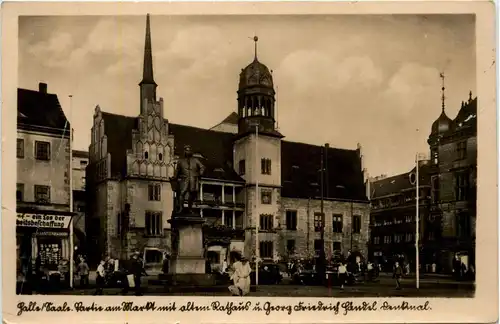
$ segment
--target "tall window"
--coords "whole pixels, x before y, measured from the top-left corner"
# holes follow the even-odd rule
[[[266,189],[261,189],[261,203],[264,204],[271,204],[272,202],[272,190]]]
[[[323,241],[319,239],[315,239],[317,240],[314,240],[314,247],[315,253],[316,255],[320,255],[320,253],[323,247]]]
[[[146,211],[145,218],[145,225],[146,235],[151,236],[159,236],[163,234],[162,217],[162,213],[160,212]]]
[[[17,139],[17,150],[16,154],[17,158],[24,158],[24,139]]]
[[[245,175],[246,169],[245,160],[240,160],[238,166],[238,174],[241,175]]]
[[[39,141],[35,141],[35,158],[38,160],[50,160],[50,143],[48,142]]]
[[[149,184],[148,187],[148,196],[150,201],[160,201],[161,199],[161,184]]]
[[[297,211],[295,210],[287,210],[286,213],[286,229],[289,230],[297,230]]]
[[[432,176],[431,179],[431,195],[432,203],[437,203],[439,200],[439,176]]]
[[[273,242],[269,241],[263,241],[259,243],[260,252],[260,257],[263,258],[272,258],[273,256]]]
[[[261,214],[260,217],[260,222],[259,227],[260,225],[260,230],[268,231],[273,229],[273,215],[267,214]]]
[[[405,239],[406,237],[406,242],[412,242],[413,240],[413,234],[411,233],[407,233]]]
[[[317,212],[315,213],[314,214],[314,228],[315,232],[319,232],[321,231],[323,226],[322,219],[322,213]]]
[[[263,174],[270,175],[271,173],[271,159],[268,159],[265,158],[261,159],[261,173]]]
[[[228,218],[226,213],[224,220],[224,225],[228,227],[233,228],[233,219],[231,214]]]
[[[22,202],[24,199],[24,184],[18,183],[17,182],[16,189],[16,201],[18,202]]]
[[[457,158],[460,159],[465,159],[467,156],[467,142],[465,141],[461,141],[463,142],[458,142],[456,147],[457,153]]]
[[[462,212],[457,215],[458,221],[457,232],[457,236],[461,238],[469,238],[471,233],[471,223],[469,215],[466,213]]]
[[[380,237],[376,236],[374,237],[373,238],[373,244],[377,245],[380,244]]]
[[[341,250],[341,242],[335,241],[337,242],[333,242],[333,251],[336,252],[340,252]]]
[[[35,202],[40,203],[50,203],[50,187],[48,186],[40,185],[36,185],[35,184],[34,189]]]
[[[343,218],[342,214],[333,214],[332,218],[333,222],[332,225],[334,234],[335,233],[342,233],[343,227]]]
[[[431,152],[431,155],[433,164],[438,164],[439,161],[438,156],[439,158],[438,154],[438,150],[437,149],[433,149]]]
[[[392,237],[390,236],[384,236],[384,244],[390,244],[392,241]]]
[[[361,216],[357,215],[354,215],[352,219],[352,232],[355,233],[360,233],[361,231]]]
[[[401,234],[396,234],[394,237],[394,241],[395,243],[399,243],[402,242],[403,238],[403,235]]]
[[[295,252],[295,248],[296,242],[295,240],[287,240],[287,251],[290,255],[291,254]]]
[[[456,184],[455,188],[456,200],[458,201],[462,201],[467,199],[467,194],[469,177],[469,173],[466,171],[462,171],[455,174]]]

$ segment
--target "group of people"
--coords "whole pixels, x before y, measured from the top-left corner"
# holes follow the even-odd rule
[[[118,284],[122,289],[122,294],[127,295],[131,287],[135,291],[135,295],[139,296],[142,295],[141,284],[141,278],[148,275],[145,270],[143,261],[140,257],[140,253],[136,251],[132,255],[130,260],[126,260],[120,265],[119,260],[115,260],[107,257],[100,261],[96,271],[96,290],[94,295],[102,295],[105,287],[108,285]]]

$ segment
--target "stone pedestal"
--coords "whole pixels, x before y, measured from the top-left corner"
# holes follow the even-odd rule
[[[196,286],[215,285],[215,280],[212,275],[205,273],[205,264],[202,225],[206,222],[200,215],[194,214],[176,214],[169,221],[172,227],[172,256],[170,264],[170,273],[161,277],[170,281],[172,285],[185,285]]]

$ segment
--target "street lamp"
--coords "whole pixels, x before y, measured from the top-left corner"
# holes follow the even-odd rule
[[[416,179],[415,183],[416,197],[416,224],[415,235],[416,269],[416,288],[419,289],[420,283],[420,279],[419,277],[420,275],[419,246],[420,220],[419,219],[419,197],[420,193],[419,186],[419,170],[420,164],[419,162],[425,159],[422,153],[417,153],[415,158],[416,168]]]
[[[256,245],[255,250],[256,261],[255,266],[255,278],[256,286],[258,286],[258,279],[260,254],[259,239],[259,215],[258,211],[259,203],[259,197],[258,193],[259,189],[258,170],[259,169],[258,156],[259,158],[258,151],[259,121],[250,121],[249,125],[255,128],[255,134],[256,138],[255,143],[255,192],[255,242]]]

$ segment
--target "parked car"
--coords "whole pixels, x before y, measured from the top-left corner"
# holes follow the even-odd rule
[[[259,285],[267,285],[278,284],[282,282],[283,277],[281,273],[279,265],[272,263],[264,263],[260,265],[258,274],[259,278]],[[256,279],[255,272],[253,271],[250,276],[252,285],[255,285]]]

